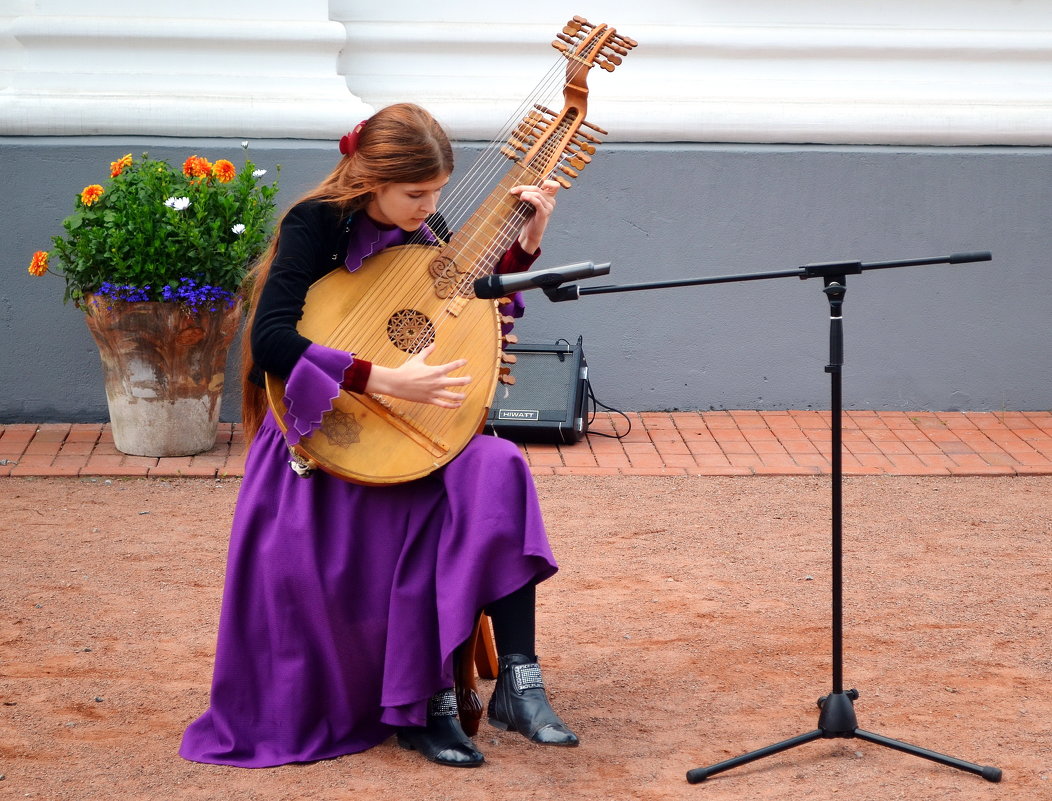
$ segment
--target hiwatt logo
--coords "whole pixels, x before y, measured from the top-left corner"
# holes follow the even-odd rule
[[[520,410],[502,409],[498,411],[498,420],[516,420],[537,421],[539,418],[539,412],[536,410]]]

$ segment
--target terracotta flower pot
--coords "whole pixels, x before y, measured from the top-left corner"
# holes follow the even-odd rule
[[[191,316],[175,302],[110,302],[108,298],[85,297],[85,319],[99,349],[103,368],[110,419],[116,448],[126,454],[156,457],[187,456],[210,450],[215,445],[228,352],[240,322],[241,304]]]

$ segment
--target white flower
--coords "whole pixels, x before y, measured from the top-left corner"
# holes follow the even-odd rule
[[[267,173],[267,169],[257,169],[252,172],[252,177],[257,178],[261,177]]]
[[[249,141],[244,139],[241,143],[241,147],[245,149],[249,148]]]
[[[174,197],[174,196],[167,199],[164,203],[165,206],[180,211],[184,210],[191,204],[188,197]]]
[[[246,229],[245,225],[241,223],[237,223],[230,229],[234,234],[239,235],[243,233]]]

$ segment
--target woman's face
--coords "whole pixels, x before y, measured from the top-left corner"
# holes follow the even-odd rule
[[[391,183],[381,186],[373,195],[366,207],[366,213],[376,222],[386,225],[394,225],[406,231],[416,231],[427,217],[436,211],[438,200],[442,190],[449,180],[449,175],[444,175],[431,181],[422,183]]]

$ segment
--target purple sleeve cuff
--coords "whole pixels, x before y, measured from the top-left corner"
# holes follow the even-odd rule
[[[494,271],[498,274],[504,274],[524,271],[530,268],[537,260],[541,254],[540,248],[533,254],[526,253],[516,238],[504,255]]]
[[[333,401],[339,396],[345,372],[354,361],[351,353],[311,343],[295,365],[287,381],[283,400],[286,407],[284,421],[287,427],[286,438],[289,445],[297,445],[301,438],[311,435],[320,425],[323,415],[332,409]]]

